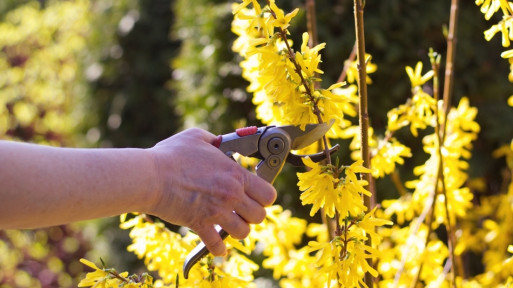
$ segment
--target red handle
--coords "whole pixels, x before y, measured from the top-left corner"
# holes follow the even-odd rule
[[[255,126],[249,126],[251,127],[247,127],[236,129],[236,134],[240,137],[256,134],[258,130],[259,129]]]

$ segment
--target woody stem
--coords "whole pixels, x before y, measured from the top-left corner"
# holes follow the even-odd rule
[[[367,88],[366,80],[367,76],[366,70],[364,26],[364,0],[354,0],[354,15],[356,34],[356,49],[358,64],[357,63],[358,75],[359,109],[359,117],[361,141],[361,158],[363,161],[363,167],[370,168],[370,157],[368,137],[369,121],[368,109]],[[364,196],[364,205],[370,209],[373,208],[375,201],[375,192],[371,191],[373,196]],[[370,273],[365,273],[365,284],[369,287],[373,287],[374,279]],[[363,173],[362,177],[369,183],[371,183],[371,173]],[[370,258],[366,261],[368,261],[369,266],[373,267],[372,259]],[[372,244],[370,238],[366,241],[366,245],[371,246]]]

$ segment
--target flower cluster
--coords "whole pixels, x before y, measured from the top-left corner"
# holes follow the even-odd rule
[[[329,242],[310,241],[309,246],[309,251],[318,251],[319,257],[317,264],[323,273],[328,273],[328,283],[337,282],[346,287],[352,287],[359,284],[366,286],[362,279],[365,273],[370,273],[377,277],[377,271],[367,263],[367,259],[379,257],[377,250],[366,244],[368,237],[372,238],[372,243],[377,245],[382,239],[375,232],[376,227],[393,223],[374,217],[375,209],[371,213],[365,214],[367,207],[362,204],[362,193],[370,197],[370,193],[362,186],[367,185],[366,181],[357,179],[356,173],[369,173],[371,169],[363,168],[361,159],[348,167],[342,167],[331,170],[307,158],[303,161],[310,171],[303,173],[298,173],[299,183],[299,188],[304,191],[301,195],[302,205],[313,204],[311,211],[312,217],[321,207],[328,218],[336,217],[341,231]],[[345,177],[339,177],[340,170],[345,170]]]
[[[153,279],[149,274],[145,273],[141,275],[135,275],[128,276],[128,272],[117,273],[114,269],[101,268],[97,267],[94,263],[85,259],[81,259],[80,262],[89,267],[95,271],[87,273],[85,278],[78,284],[78,287],[93,287],[116,288],[120,287],[131,288],[153,288]]]
[[[332,119],[336,120],[331,134],[351,124],[343,115],[356,116],[354,105],[357,101],[355,86],[341,88],[345,83],[337,83],[325,89],[316,87],[319,80],[318,75],[324,73],[319,67],[321,60],[319,53],[325,46],[324,42],[312,48],[308,46],[309,38],[308,32],[303,34],[300,50],[295,52],[291,49],[292,41],[287,38],[287,29],[292,19],[297,13],[297,9],[287,14],[277,7],[274,0],[268,1],[268,5],[263,7],[256,1],[246,1],[234,7],[234,20],[232,26],[232,30],[238,37],[233,46],[233,50],[241,55],[244,59],[240,64],[243,70],[242,76],[249,81],[248,91],[254,93],[253,102],[256,106],[257,117],[265,124],[291,124],[304,126],[311,123],[326,122]],[[251,3],[252,9],[246,7]]]
[[[443,111],[443,101],[437,99],[425,92],[423,86],[435,75],[431,70],[422,76],[422,64],[418,63],[415,69],[407,66],[406,70],[412,85],[412,98],[405,104],[391,110],[388,114],[389,125],[387,133],[392,140],[391,135],[400,128],[410,126],[410,131],[414,136],[418,136],[418,129],[433,128],[434,132],[423,137],[423,149],[429,156],[425,163],[416,167],[413,172],[419,178],[406,182],[406,187],[414,191],[404,193],[399,199],[383,200],[384,216],[397,219],[395,227],[381,229],[380,233],[385,237],[380,250],[384,251],[378,269],[383,279],[383,287],[400,287],[421,281],[439,287],[446,284],[448,269],[445,265],[450,253],[446,244],[432,234],[433,230],[442,225],[452,234],[455,223],[467,217],[467,212],[472,206],[473,195],[465,185],[468,179],[466,171],[471,153],[472,143],[481,129],[475,121],[477,109],[469,106],[468,98],[462,98],[458,106],[450,110],[446,115],[438,111]],[[406,222],[410,226],[403,226]]]
[[[331,218],[335,217],[335,211],[337,212],[339,224],[342,225],[344,221],[347,217],[355,217],[368,210],[363,204],[361,195],[364,194],[370,197],[370,192],[363,188],[369,183],[363,180],[358,180],[355,173],[369,173],[371,169],[363,168],[361,159],[348,167],[340,169],[345,171],[346,177],[339,177],[340,172],[335,168],[335,172],[327,167],[322,167],[319,163],[315,163],[307,157],[303,161],[306,166],[311,170],[304,173],[298,173],[298,186],[303,192],[300,197],[303,205],[313,204],[310,215],[313,216],[320,208],[324,208],[324,213]]]
[[[513,38],[513,3],[506,0],[475,0],[476,5],[480,6],[480,11],[483,13],[486,20],[490,20],[492,16],[500,11],[502,12],[502,19],[496,24],[492,25],[489,29],[484,32],[484,36],[487,41],[489,41],[498,33],[502,34],[502,46],[506,48],[509,47]],[[501,57],[508,59],[510,64],[511,71],[509,75],[509,80],[513,83],[513,49],[502,52]]]

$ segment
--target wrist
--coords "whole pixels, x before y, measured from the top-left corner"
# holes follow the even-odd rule
[[[142,149],[145,158],[146,168],[147,166],[146,172],[148,172],[149,178],[149,183],[145,189],[143,189],[144,193],[143,198],[141,202],[143,205],[138,212],[149,214],[154,214],[158,206],[162,199],[163,191],[163,183],[161,175],[160,175],[155,155],[152,153],[151,149]]]

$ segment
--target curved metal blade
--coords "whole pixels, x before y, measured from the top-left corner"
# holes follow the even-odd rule
[[[329,123],[315,124],[307,124],[303,131],[299,126],[288,125],[290,126],[280,126],[280,128],[286,131],[289,135],[292,141],[291,150],[296,150],[304,148],[308,146],[318,140],[322,138],[329,130],[333,124],[335,120],[331,120]]]
[[[196,263],[209,253],[209,252],[204,243],[200,242],[188,255],[185,261],[183,266],[183,270],[184,278],[188,280],[189,273],[191,269],[195,264]],[[229,234],[218,226],[216,226],[216,229],[223,240],[226,239]]]

